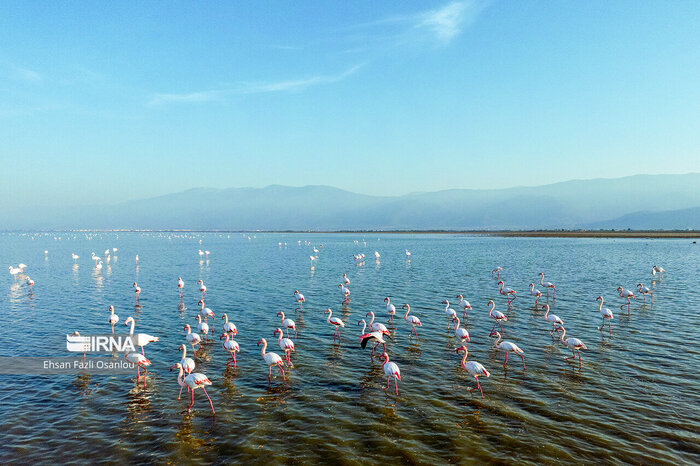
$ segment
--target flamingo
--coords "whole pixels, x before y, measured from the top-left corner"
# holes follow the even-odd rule
[[[450,308],[450,304],[448,300],[444,300],[441,304],[445,304],[445,310],[444,310],[447,315],[449,320],[448,323],[448,329],[449,327],[449,321],[455,322],[455,318],[457,317],[456,311],[454,309]]]
[[[579,361],[581,361],[580,348],[586,350],[587,348],[584,343],[580,340],[576,338],[571,338],[563,339],[566,332],[564,328],[560,338],[561,343],[567,347],[572,350],[572,357],[565,358],[565,360],[571,359],[575,359],[575,358],[578,353]]]
[[[204,339],[205,345],[207,342],[207,337],[209,329],[209,327],[206,321],[202,323],[202,318],[200,314],[196,315],[196,319],[198,323],[198,333],[202,334],[204,335]]]
[[[467,330],[463,328],[460,328],[460,320],[459,318],[455,316],[454,318],[456,322],[455,329],[455,336],[463,342],[465,341],[469,342],[470,338]]]
[[[99,271],[100,270],[103,268],[103,261],[102,263],[101,259],[95,267],[95,269]]]
[[[483,397],[483,392],[480,386],[478,377],[481,376],[489,377],[490,373],[486,370],[484,366],[478,362],[472,361],[467,362],[468,350],[465,344],[464,344],[455,350],[457,352],[464,351],[464,355],[461,363],[461,367],[475,377],[477,387],[468,390],[471,392],[479,388],[482,399]]]
[[[135,256],[135,261],[137,268],[138,266],[139,256],[137,253]]]
[[[342,284],[340,284],[339,283],[338,288],[340,288],[343,295],[344,295],[344,299],[342,303],[345,304],[349,303],[350,290]]]
[[[461,295],[457,295],[456,299],[459,299],[458,307],[462,308],[464,312],[463,317],[464,318],[468,318],[467,309],[472,310],[472,308],[469,302],[460,294]]]
[[[374,255],[376,260],[379,260],[380,256],[381,257],[379,253],[376,251],[375,250]]]
[[[146,381],[147,371],[146,367],[151,365],[151,362],[143,355],[136,352],[127,352],[124,357],[128,362],[137,365],[137,384],[140,377],[140,370],[143,369],[144,371],[143,378],[144,376],[144,388],[146,385]]]
[[[493,279],[494,273],[496,274],[496,278],[500,278],[500,271],[504,270],[503,269],[503,268],[499,266],[497,267],[491,271],[492,277]]]
[[[280,347],[285,353],[288,365],[292,366],[290,358],[290,353],[295,350],[294,342],[288,338],[283,338],[283,332],[281,328],[277,328],[273,334],[276,335],[279,331],[278,343]]]
[[[545,275],[541,272],[538,274],[541,278],[540,284],[546,288],[547,296],[548,298],[549,294],[548,295],[550,287],[553,290],[553,294],[552,299],[555,299],[555,295],[556,291],[555,286],[550,282],[543,282],[544,276]]]
[[[140,346],[142,350],[142,354],[145,356],[144,348],[142,348],[152,342],[158,342],[160,338],[146,334],[139,333],[135,335],[136,339],[132,342],[137,346]],[[125,326],[131,324],[130,334],[133,338],[134,334],[134,329],[135,323],[134,318],[129,316],[124,323]]]
[[[496,321],[495,322],[491,332],[489,336],[494,336],[495,334],[494,330],[496,325],[500,325],[499,326],[503,332],[501,321],[508,321],[507,317],[499,311],[494,311],[495,305],[494,301],[490,299],[486,305],[490,305],[489,316]]]
[[[553,314],[549,316],[550,307],[548,304],[544,304],[541,309],[546,309],[545,316],[544,314],[544,319],[553,324],[552,331],[550,332],[551,336],[555,330],[558,332],[562,330],[564,324],[562,320],[557,316]]]
[[[281,357],[277,354],[273,352],[266,353],[267,343],[266,339],[262,338],[257,343],[258,347],[262,342],[263,346],[261,352],[263,358],[269,368],[268,377],[269,381],[271,381],[271,370],[272,366],[277,365],[281,371],[283,376],[283,380],[286,380],[285,373],[283,367],[284,363]]]
[[[281,322],[282,326],[286,328],[287,334],[288,339],[289,337],[289,329],[293,330],[295,334],[295,338],[294,341],[296,341],[297,333],[295,323],[293,320],[286,318],[284,312],[279,311],[277,314],[278,317],[281,316]]]
[[[529,285],[530,289],[530,294],[536,298],[535,303],[535,307],[536,309],[538,305],[538,301],[542,294],[540,291],[534,288],[535,287],[534,283],[530,283]]]
[[[630,300],[631,298],[636,300],[637,299],[631,291],[625,289],[621,286],[620,285],[617,289],[618,292],[620,297],[627,300],[628,313],[629,315],[630,304]],[[624,304],[620,306],[620,310],[621,309],[626,305]]]
[[[371,341],[376,341],[372,349],[371,356],[373,356],[375,350],[378,345],[382,343],[384,352],[386,352],[385,340],[383,338],[382,332],[378,331],[367,333],[365,333],[367,325],[365,320],[361,319],[358,323],[358,326],[363,323],[363,328],[362,333],[360,337],[360,341],[362,349],[365,349],[368,342]]]
[[[114,327],[119,320],[119,316],[114,313],[114,308],[111,304],[108,309],[110,312],[109,322],[112,328],[112,333],[114,336]]]
[[[17,267],[20,271],[20,275],[23,275],[24,273],[24,269],[28,267],[27,265],[23,263],[19,263]]]
[[[294,293],[294,297],[297,303],[297,308],[294,310],[303,310],[303,304],[305,301],[304,295],[302,294],[297,290],[295,290]]]
[[[222,317],[223,321],[224,321],[223,325],[223,329],[224,333],[236,335],[238,332],[235,324],[231,322],[229,322],[227,314],[223,314]]]
[[[14,268],[16,267],[9,266],[9,272],[13,277],[16,284],[17,277],[21,272],[22,271],[18,268]]]
[[[181,277],[178,277],[178,282],[177,284],[179,292],[179,297],[182,298],[183,296],[184,281],[183,281]]]
[[[650,295],[652,306],[653,304],[653,292],[647,287],[640,283],[636,286],[638,287],[638,292],[644,296],[644,305],[646,301],[646,295]]]
[[[211,309],[210,308],[206,308],[204,304],[204,301],[200,299],[198,303],[200,306],[200,315],[204,318],[206,323],[209,316],[213,317],[212,318],[212,327],[214,326],[215,320],[215,315]]]
[[[508,353],[512,352],[521,357],[524,369],[525,369],[525,365],[524,361],[523,350],[519,348],[516,344],[505,340],[499,343],[502,338],[500,332],[495,332],[497,339],[494,343],[494,347],[498,349],[506,352],[504,364],[504,369],[506,368],[506,364],[508,359]]]
[[[344,285],[347,286],[350,284],[350,281],[346,274],[344,272],[343,277]]]
[[[367,317],[371,316],[372,318],[369,324],[370,329],[373,331],[378,331],[384,334],[390,335],[389,334],[389,332],[386,326],[378,322],[374,322],[375,317],[374,313],[371,311],[366,314],[366,318]]]
[[[513,289],[509,288],[504,288],[504,283],[502,280],[497,283],[501,286],[500,287],[499,293],[507,297],[509,306],[516,298],[516,293]]]
[[[660,275],[661,279],[663,279],[663,274],[665,271],[665,269],[659,266],[654,265],[652,268],[652,277],[654,277],[658,272]]]
[[[138,304],[140,292],[141,292],[141,288],[138,286],[136,282],[134,282],[132,286],[134,287],[135,294],[136,298],[136,303]]]
[[[201,279],[196,283],[199,284],[199,290],[201,294],[201,298],[204,298],[205,294],[207,289],[202,280]]]
[[[402,309],[407,309],[405,313],[404,318],[408,323],[412,325],[412,330],[410,334],[409,335],[409,339],[411,334],[415,333],[416,338],[417,337],[417,333],[416,326],[422,326],[421,322],[419,318],[415,316],[410,316],[408,315],[410,311],[410,305],[408,304],[404,304]]]
[[[201,350],[201,338],[199,334],[191,332],[191,328],[189,324],[186,324],[183,329],[187,332],[186,339],[187,343],[191,345],[195,357],[197,357],[197,350],[195,350],[194,345],[199,345]]]
[[[310,255],[309,257],[310,261],[310,265],[313,269],[314,265],[313,267],[314,262],[316,259],[316,257]]]
[[[611,310],[607,308],[602,308],[604,300],[602,296],[598,296],[595,301],[600,300],[599,311],[602,316],[603,320],[603,325],[598,329],[601,330],[604,328],[605,320],[607,317],[609,326],[609,330],[611,330],[610,322],[613,318],[613,314]]]
[[[387,377],[387,385],[385,390],[388,390],[390,380],[393,376],[395,383],[395,388],[397,397],[398,395],[398,388],[397,381],[401,380],[400,370],[398,366],[394,363],[389,361],[389,355],[385,352],[380,356],[384,359],[383,368],[384,373]]]
[[[203,260],[204,252],[200,249],[199,248],[198,252],[200,259],[200,261]]]
[[[324,311],[324,314],[328,314],[327,322],[335,327],[334,340],[335,342],[335,337],[337,336],[340,345],[340,339],[339,328],[346,326],[342,321],[342,320],[336,317],[332,317],[332,310],[329,308]]]
[[[74,265],[77,265],[77,260],[79,257],[77,254],[73,253],[71,254],[73,261],[74,259]]]
[[[231,361],[235,362],[233,363],[235,368],[237,363],[236,361],[236,357],[235,353],[240,351],[239,345],[236,341],[231,338],[229,333],[225,333],[220,336],[220,340],[226,338],[222,345],[225,351],[229,352],[231,356],[227,361],[227,369]]]
[[[393,319],[396,313],[395,305],[391,304],[390,299],[389,297],[385,297],[384,301],[386,305],[386,309],[389,315],[389,319],[393,322]]]
[[[204,251],[205,255],[205,259],[208,260],[209,260],[210,251],[206,250]]]
[[[409,258],[410,260],[411,252],[409,252],[406,248],[405,250],[405,254],[408,260]]]
[[[212,410],[212,414],[215,415],[213,404],[205,388],[208,385],[212,385],[211,381],[209,380],[207,376],[201,373],[191,373],[185,377],[183,368],[180,363],[176,363],[170,368],[171,372],[175,368],[179,369],[178,379],[178,384],[182,387],[187,386],[191,393],[191,404],[185,412],[190,412],[194,403],[194,392],[196,388],[201,388],[207,397]]]
[[[183,367],[185,373],[189,374],[193,371],[195,367],[195,363],[193,359],[186,357],[186,345],[182,344],[177,348],[182,351],[182,357],[179,364]],[[180,391],[178,395],[178,400],[182,399],[181,398],[182,389],[185,387],[182,384]],[[188,386],[188,393],[190,390]]]
[[[34,293],[33,292],[33,286],[35,283],[33,279],[32,279],[27,275],[25,279],[25,283],[30,286],[30,294]]]

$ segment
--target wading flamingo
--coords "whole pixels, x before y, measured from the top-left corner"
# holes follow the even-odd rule
[[[237,334],[237,329],[234,323],[230,322],[228,318],[227,314],[223,314],[222,317],[224,323],[223,324],[223,329],[224,333],[235,335]]]
[[[378,331],[367,333],[365,333],[367,325],[365,320],[361,319],[358,323],[358,327],[361,323],[363,326],[362,333],[360,337],[360,342],[362,349],[365,349],[368,342],[374,341],[374,344],[372,348],[371,356],[373,356],[375,350],[379,344],[382,344],[384,352],[386,352],[385,340],[383,338],[382,332]]]
[[[560,339],[561,343],[567,347],[572,350],[572,357],[565,358],[565,360],[571,359],[575,359],[575,358],[578,353],[579,361],[581,361],[580,351],[578,350],[582,349],[586,350],[587,348],[584,343],[580,340],[576,338],[570,338],[564,339],[565,334],[567,329],[563,329]]]
[[[551,336],[555,330],[558,332],[562,330],[564,324],[562,320],[557,316],[553,314],[549,314],[550,310],[550,306],[548,304],[544,304],[541,309],[546,309],[545,316],[544,314],[544,319],[550,323],[552,323],[552,330],[550,333]]]
[[[215,415],[213,404],[205,388],[208,385],[212,385],[211,381],[209,380],[207,376],[201,373],[191,373],[185,377],[182,365],[177,363],[170,368],[171,372],[175,368],[179,369],[178,384],[182,387],[187,386],[191,394],[191,404],[185,412],[190,412],[194,403],[194,391],[200,387],[205,394],[209,402],[213,415]]]
[[[509,288],[504,288],[504,283],[502,280],[497,283],[501,286],[500,287],[499,293],[502,295],[507,297],[509,306],[516,298],[516,293],[513,289]]]
[[[366,314],[366,318],[367,317],[371,316],[371,320],[369,324],[371,331],[378,331],[385,334],[389,335],[389,332],[386,326],[378,322],[374,322],[375,318],[375,314],[371,311]]]
[[[77,265],[77,260],[79,257],[77,254],[73,253],[71,254],[73,261],[74,259],[74,265]]]
[[[524,361],[523,350],[519,348],[516,344],[505,340],[501,342],[501,335],[499,332],[495,332],[497,339],[494,343],[494,347],[500,350],[505,351],[506,354],[504,364],[504,369],[506,368],[506,364],[508,359],[508,353],[512,352],[521,357],[524,369],[525,369],[525,365]]]
[[[604,300],[602,296],[596,297],[596,301],[600,300],[599,311],[602,316],[603,320],[602,326],[598,328],[601,330],[604,328],[605,320],[607,317],[609,326],[609,330],[611,330],[610,322],[613,318],[613,314],[611,310],[607,308],[602,308]]]
[[[342,303],[345,304],[349,303],[350,291],[349,289],[342,284],[339,284],[338,286],[341,290],[342,295],[343,293],[344,299]]]
[[[493,279],[494,275],[495,274],[496,274],[496,278],[500,278],[500,271],[504,270],[500,266],[498,267],[497,267],[491,271],[492,277]]]
[[[417,331],[416,326],[422,326],[420,319],[417,317],[412,315],[410,316],[408,315],[410,311],[410,304],[404,304],[402,309],[407,309],[404,316],[404,320],[408,322],[408,323],[412,325],[412,330],[409,336],[410,339],[410,335],[415,333],[416,338],[417,336]]]
[[[620,297],[627,300],[628,313],[629,315],[630,305],[630,299],[637,299],[635,295],[629,290],[624,289],[621,285],[617,289],[618,292]],[[620,310],[621,309],[626,305],[624,304],[620,306]]]
[[[652,268],[652,278],[658,273],[660,274],[660,278],[663,279],[663,274],[665,271],[665,269],[659,266],[654,265]]]
[[[136,302],[138,305],[139,300],[139,296],[141,291],[141,289],[137,284],[135,281],[132,286],[134,287],[135,294],[136,298]]]
[[[291,339],[283,337],[283,332],[281,328],[277,328],[273,334],[274,335],[279,334],[278,343],[280,347],[285,353],[287,361],[288,366],[292,366],[290,358],[290,354],[293,350],[295,353],[295,348],[294,343]]]
[[[177,348],[182,350],[182,357],[180,363],[183,368],[185,373],[189,374],[193,372],[195,367],[195,363],[193,359],[186,357],[186,345],[182,344]],[[180,391],[178,395],[178,400],[180,400],[183,387],[182,384]],[[189,386],[188,391],[189,393]]]
[[[441,304],[445,304],[445,308],[444,312],[447,314],[448,320],[448,329],[449,327],[449,322],[455,322],[455,318],[457,317],[456,311],[454,309],[450,308],[450,304],[448,300],[444,300]]]
[[[324,311],[324,314],[328,314],[327,322],[335,327],[334,338],[334,342],[337,335],[339,345],[341,340],[340,337],[339,328],[343,327],[345,326],[341,319],[336,317],[332,317],[332,310],[329,308]]]
[[[348,286],[350,283],[350,281],[346,274],[344,272],[343,277],[343,281],[345,286]]]
[[[389,355],[385,352],[380,356],[384,359],[383,368],[384,373],[387,377],[387,385],[385,390],[388,390],[389,386],[390,380],[393,376],[395,383],[395,392],[398,397],[398,385],[397,381],[401,380],[400,370],[398,366],[394,363],[389,361]]]
[[[179,277],[178,280],[178,284],[177,284],[179,292],[179,297],[182,298],[183,296],[184,281],[183,281],[181,277]]]
[[[220,340],[226,338],[222,345],[225,351],[229,352],[231,356],[227,361],[227,369],[231,361],[234,363],[235,368],[237,363],[236,360],[236,355],[235,353],[240,351],[239,345],[236,341],[231,338],[229,333],[225,333],[220,336]]]
[[[294,292],[294,297],[297,303],[297,308],[294,310],[302,310],[303,308],[303,304],[305,301],[304,295],[298,292],[300,291],[296,290]]]
[[[14,268],[16,267],[9,266],[9,272],[13,277],[15,283],[16,283],[17,277],[21,272],[22,271],[18,268]]]
[[[541,271],[538,275],[542,278],[540,282],[541,286],[546,287],[547,297],[549,297],[549,291],[550,287],[553,291],[553,294],[552,299],[555,299],[556,290],[554,285],[550,282],[545,282],[543,281],[544,277],[544,275]]]
[[[117,323],[119,321],[119,317],[114,312],[114,308],[111,304],[109,308],[110,313],[109,322],[111,326],[112,330],[112,334],[114,335],[114,327]]]
[[[201,279],[196,283],[199,285],[199,289],[201,296],[201,298],[204,298],[207,289],[202,280]]]
[[[649,295],[651,298],[651,302],[653,306],[653,294],[652,290],[640,283],[637,285],[638,291],[638,292],[644,296],[644,300],[643,302],[645,305],[646,301],[646,295]]]
[[[129,352],[124,354],[125,360],[137,366],[137,384],[141,375],[139,370],[143,369],[144,371],[143,378],[144,376],[144,388],[146,385],[146,381],[147,371],[146,367],[151,365],[151,362],[143,355],[136,352]]]
[[[204,319],[206,323],[210,315],[212,318],[212,328],[213,328],[215,321],[215,315],[211,309],[206,307],[205,306],[204,301],[200,299],[198,302],[200,306],[200,310],[199,315],[201,315]]]
[[[194,354],[197,358],[197,350],[193,347],[198,344],[201,350],[201,338],[199,334],[191,332],[191,328],[189,324],[186,324],[183,329],[187,332],[186,339],[187,343],[191,345]]]
[[[386,305],[386,309],[389,315],[389,320],[393,321],[394,315],[396,314],[396,310],[394,305],[390,303],[390,299],[389,297],[385,297],[384,301]]]
[[[294,342],[295,340],[296,342],[297,334],[295,323],[293,320],[286,318],[284,312],[281,311],[277,313],[277,317],[281,316],[281,322],[282,326],[286,329],[287,333],[287,338],[289,338],[289,329],[293,329],[295,336]]]
[[[497,324],[500,328],[503,333],[503,328],[501,322],[509,320],[504,314],[499,311],[494,311],[495,305],[494,301],[490,299],[486,305],[490,306],[489,315],[495,321],[490,336],[495,336],[495,328]]]
[[[136,339],[132,341],[136,346],[140,346],[142,350],[142,354],[145,356],[144,348],[142,348],[152,342],[158,342],[160,338],[150,335],[141,333],[135,334],[134,333],[135,322],[134,318],[129,316],[124,323],[125,326],[131,324],[130,331],[130,336]]]
[[[199,314],[195,317],[198,323],[198,332],[200,335],[204,334],[204,341],[206,345],[208,338],[209,327],[206,321],[202,323],[202,318]]]
[[[457,295],[456,299],[459,299],[458,307],[463,309],[464,313],[462,318],[468,319],[467,309],[472,310],[472,308],[469,302],[460,294],[461,295]]]
[[[30,288],[30,295],[33,294],[33,287],[35,283],[33,279],[32,279],[27,275],[25,278],[25,282]]]
[[[459,318],[455,316],[454,318],[456,322],[455,329],[455,336],[463,342],[465,341],[469,342],[470,338],[467,330],[463,328],[460,328],[460,320]]]
[[[479,390],[483,399],[483,392],[480,386],[479,377],[480,376],[490,377],[490,373],[486,370],[484,366],[478,362],[472,361],[467,362],[468,350],[465,344],[456,349],[456,352],[463,351],[464,355],[461,363],[461,367],[475,378],[477,385],[477,387],[468,390],[471,392],[479,388]]]
[[[269,381],[271,381],[271,368],[276,365],[278,366],[283,376],[283,380],[286,380],[285,372],[283,368],[284,363],[281,357],[277,354],[273,352],[266,352],[267,344],[267,340],[263,338],[258,341],[257,345],[263,344],[261,351],[262,356],[265,362],[269,366],[268,377]]]
[[[535,308],[537,308],[539,299],[542,295],[542,293],[538,290],[533,287],[535,287],[534,283],[530,283],[529,285],[530,289],[530,294],[536,298],[535,303]]]

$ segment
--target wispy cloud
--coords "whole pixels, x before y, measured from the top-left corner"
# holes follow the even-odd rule
[[[472,16],[471,21],[475,16],[474,3],[470,2],[452,2],[438,9],[425,12],[418,15],[415,27],[419,29],[426,29],[432,32],[438,40],[444,43],[448,43],[461,33],[462,29],[465,25],[468,16]]]
[[[270,82],[239,82],[221,88],[180,94],[166,93],[153,94],[147,105],[154,106],[179,103],[197,103],[221,100],[230,95],[235,95],[301,91],[314,86],[338,82],[352,75],[365,65],[361,64],[352,67],[338,75],[318,75],[300,79]]]
[[[21,81],[32,83],[38,83],[42,81],[42,77],[38,72],[22,67],[14,65],[9,65],[9,71],[10,77],[16,80]]]

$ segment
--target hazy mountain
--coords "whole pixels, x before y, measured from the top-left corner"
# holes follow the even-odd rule
[[[288,187],[275,185],[264,188],[195,189],[173,194],[112,205],[63,208],[40,208],[17,210],[0,210],[0,229],[93,228],[321,230],[356,229],[537,229],[594,227],[599,228],[626,228],[633,224],[655,229],[671,229],[697,225],[700,212],[700,174],[682,175],[640,175],[614,179],[577,180],[540,186],[481,190],[457,189],[392,197],[368,196],[325,186]]]

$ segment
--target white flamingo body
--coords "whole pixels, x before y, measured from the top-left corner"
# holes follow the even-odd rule
[[[489,316],[490,318],[494,319],[494,325],[491,332],[490,336],[494,335],[495,326],[497,325],[503,330],[501,322],[504,322],[508,320],[506,316],[501,312],[495,310],[495,304],[491,299],[486,305],[490,305]]]
[[[539,298],[543,295],[542,294],[539,290],[535,289],[535,287],[534,283],[530,283],[529,285],[530,289],[530,294],[536,298],[535,301],[535,308],[537,308]]]
[[[119,319],[118,315],[115,314],[113,306],[110,305],[109,309],[110,313],[109,322],[112,328],[112,332],[114,335],[114,326],[118,323]]]
[[[283,337],[283,332],[281,328],[277,328],[274,333],[275,334],[279,333],[278,343],[280,347],[285,353],[288,365],[291,366],[290,353],[294,351],[295,353],[295,347],[294,343],[291,339]]]
[[[389,387],[389,383],[392,377],[395,382],[396,395],[398,396],[398,383],[401,379],[400,368],[394,363],[389,361],[389,357],[387,353],[383,353],[382,356],[385,360],[383,366],[383,371],[387,378],[387,385],[385,389],[386,391]]]
[[[563,330],[563,326],[564,324],[561,318],[553,314],[549,314],[550,310],[549,304],[544,304],[542,309],[547,309],[543,318],[552,324],[552,331],[549,333],[552,334],[555,330],[559,332],[559,331]]]
[[[198,322],[198,331],[199,333],[204,335],[204,339],[206,343],[207,338],[209,331],[209,327],[207,323],[202,321],[201,315],[197,315],[196,317]]]
[[[389,332],[386,326],[378,322],[374,322],[375,317],[374,313],[371,311],[366,314],[366,317],[371,315],[371,320],[369,324],[370,329],[373,331],[378,331],[385,334],[389,335]]]
[[[507,297],[509,305],[515,298],[516,300],[517,294],[513,289],[509,288],[504,288],[504,282],[499,280],[498,284],[500,287],[499,293],[502,295]]]
[[[328,314],[327,322],[335,328],[334,341],[335,341],[336,335],[340,344],[340,336],[339,329],[345,326],[342,320],[336,317],[332,317],[332,310],[329,308],[323,312]]]
[[[449,308],[450,304],[448,300],[445,300],[441,303],[446,305],[444,311],[447,315],[449,321],[454,322],[457,317],[456,311],[452,308]],[[449,322],[448,324],[448,329],[449,327]]]
[[[479,377],[482,376],[489,377],[490,374],[483,365],[475,361],[471,361],[467,362],[468,350],[466,344],[456,349],[456,352],[464,351],[464,355],[461,363],[461,367],[471,375],[474,376],[477,383],[477,387],[468,390],[471,392],[477,389],[479,389],[483,399],[483,392],[480,386]]]
[[[470,340],[469,334],[467,330],[463,328],[460,327],[460,320],[459,318],[455,316],[456,325],[455,328],[455,336],[459,339],[464,342],[465,341],[469,342]]]
[[[189,407],[186,411],[187,413],[191,410],[194,403],[194,391],[200,387],[207,397],[213,414],[215,414],[212,402],[206,391],[205,386],[213,384],[210,381],[207,376],[201,373],[190,373],[185,378],[182,364],[177,363],[170,368],[179,368],[178,383],[181,387],[187,386],[191,394],[191,403]]]
[[[140,370],[143,369],[144,371],[143,378],[144,376],[144,388],[146,385],[146,379],[147,371],[146,367],[151,365],[151,362],[143,355],[136,352],[129,352],[124,355],[125,360],[137,366],[137,383],[140,377]]]
[[[134,334],[134,330],[135,324],[134,318],[130,316],[126,320],[123,324],[127,325],[131,324],[130,330],[130,334],[134,340],[133,340],[136,346],[140,346],[142,350],[142,354],[146,355],[145,354],[143,347],[147,345],[152,342],[158,342],[159,338],[154,336],[142,333]]]
[[[298,290],[294,290],[294,297],[297,303],[297,309],[300,310],[303,308],[303,303],[305,302],[305,298],[303,294],[301,294]]]
[[[235,335],[238,333],[237,330],[236,325],[228,320],[228,318],[227,314],[223,314],[222,316],[223,322],[224,320],[223,329],[224,333],[232,334]]]
[[[282,326],[286,329],[287,333],[287,337],[289,338],[289,331],[291,328],[294,332],[295,336],[295,342],[297,334],[296,329],[296,325],[294,321],[288,318],[285,318],[285,316],[284,312],[279,311],[277,314],[278,317],[281,316],[281,322]]]
[[[508,359],[508,354],[512,352],[521,357],[524,369],[525,369],[525,365],[524,361],[523,350],[518,347],[515,343],[505,340],[501,342],[501,334],[498,332],[496,332],[497,339],[494,343],[494,347],[506,353],[504,364],[504,370]]]
[[[365,333],[367,325],[365,320],[361,319],[358,323],[358,325],[363,324],[362,335],[359,337],[362,349],[366,349],[365,348],[368,342],[373,341],[375,342],[374,346],[373,346],[371,355],[373,355],[376,348],[379,344],[383,344],[384,352],[386,352],[385,339],[384,341],[382,332],[378,331],[367,333]]]
[[[556,289],[555,290],[555,285],[550,282],[545,282],[543,281],[544,277],[544,275],[541,271],[538,275],[542,278],[540,282],[541,286],[545,287],[548,295],[550,287],[553,291],[553,298],[555,297]]]
[[[386,297],[384,300],[386,304],[386,309],[388,313],[391,320],[393,321],[393,318],[396,313],[396,310],[394,305],[390,303],[390,298]]]
[[[191,332],[191,328],[189,324],[184,325],[184,329],[187,333],[186,338],[187,343],[190,344],[195,355],[196,358],[197,354],[197,350],[195,350],[194,345],[200,345],[201,349],[201,338],[199,334]]]
[[[576,338],[571,337],[564,340],[565,333],[566,335],[566,330],[564,329],[560,337],[560,341],[568,348],[572,350],[572,356],[564,359],[574,359],[578,353],[579,361],[581,361],[580,350],[583,349],[587,349],[586,345],[580,340]]]
[[[647,287],[640,283],[637,285],[638,291],[638,292],[644,296],[644,304],[646,301],[646,297],[648,294],[651,298],[652,305],[653,303],[653,293],[651,289]]]
[[[283,376],[283,380],[287,380],[285,374],[283,367],[284,363],[282,358],[277,354],[273,352],[266,352],[267,345],[267,341],[263,338],[258,341],[258,347],[262,342],[263,346],[261,352],[263,358],[269,369],[268,374],[269,381],[271,378],[271,370],[273,366],[277,365],[280,369]]]
[[[220,339],[226,338],[222,345],[225,351],[229,352],[231,356],[227,362],[227,368],[231,362],[235,363],[234,364],[235,368],[237,364],[236,357],[236,352],[239,352],[240,350],[239,344],[231,338],[229,333],[223,333]]]
[[[610,331],[611,329],[610,322],[613,318],[613,314],[611,310],[607,308],[602,308],[604,300],[602,296],[600,296],[595,299],[600,301],[599,310],[600,313],[603,319],[603,323],[599,330],[600,330],[604,329],[605,319],[608,319],[609,329]]]
[[[417,338],[417,331],[416,326],[423,326],[419,318],[413,315],[409,316],[410,309],[410,305],[404,304],[403,308],[406,309],[405,315],[404,316],[404,320],[408,322],[412,326],[412,330],[410,335],[414,333]]]

